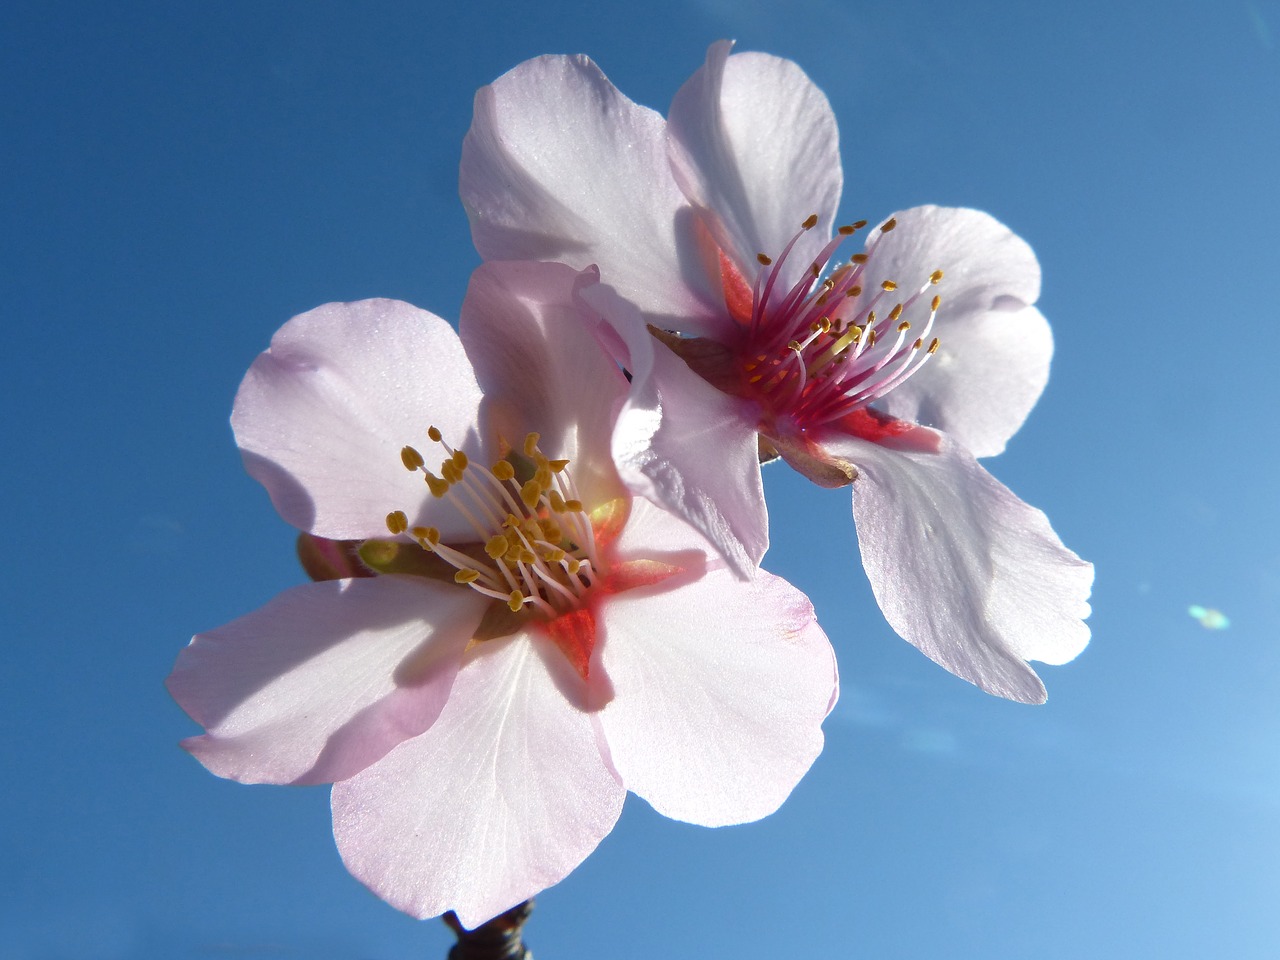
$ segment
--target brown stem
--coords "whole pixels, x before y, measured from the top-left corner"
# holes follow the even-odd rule
[[[466,930],[452,911],[445,914],[443,920],[457,934],[458,942],[450,950],[447,960],[532,960],[532,954],[522,941],[522,928],[532,910],[534,901],[529,899],[472,930]]]

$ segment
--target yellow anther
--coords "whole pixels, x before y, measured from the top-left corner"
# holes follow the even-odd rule
[[[526,435],[523,447],[524,452],[526,456],[531,457],[535,455],[540,438],[540,434],[536,432],[531,432]]]
[[[903,305],[900,303],[895,305],[888,315],[888,321],[891,322],[898,320],[901,316],[903,311]]]
[[[552,489],[549,493],[549,500],[551,508],[554,512],[564,512],[565,508],[565,501],[559,492]]]
[[[859,220],[853,223],[852,226],[854,230],[860,229],[866,226],[868,221],[864,219],[865,220]]]
[[[447,481],[433,474],[429,471],[424,471],[425,475],[425,480],[433,497],[438,498],[443,498],[448,494],[450,485]]]
[[[542,539],[554,543],[561,541],[563,538],[563,532],[559,525],[553,520],[548,518],[539,520],[538,524],[540,528]]]
[[[556,474],[561,473],[566,468],[570,461],[567,459],[558,459],[554,460],[548,461],[548,465],[551,471]]]
[[[757,261],[762,265],[766,266],[771,265],[772,259],[764,253],[758,253],[756,257]]]
[[[855,264],[865,264],[868,259],[868,255],[864,253],[859,253],[851,256],[850,261]]]
[[[571,557],[566,564],[566,571],[572,576],[576,576],[582,565],[580,561]]]
[[[407,445],[402,448],[401,455],[402,462],[407,470],[415,471],[424,465],[424,460],[420,453],[413,447]]]
[[[440,469],[440,474],[444,481],[451,485],[459,482],[462,478],[462,472],[453,460],[449,459],[442,463]]]
[[[885,222],[881,227],[881,232],[888,232],[895,228],[897,224],[896,218],[892,218]]]
[[[822,286],[825,291],[830,292],[834,288],[835,284],[835,279],[829,278],[823,282]]]
[[[414,526],[410,532],[414,539],[428,544],[433,546],[439,542],[440,536],[439,532],[435,527],[418,526]]]
[[[431,440],[438,443],[442,441],[442,433],[438,428],[433,425],[428,427],[428,435]]]
[[[513,479],[515,475],[514,467],[507,461],[502,460],[494,463],[491,468],[492,475],[497,479],[504,482]]]
[[[523,548],[520,552],[519,561],[527,565],[535,564],[537,561],[537,556],[533,551],[526,548]]]
[[[876,320],[876,314],[874,310],[868,312],[866,324],[868,327],[874,324]]]
[[[882,289],[887,292],[895,290],[897,286],[896,282],[889,280],[884,280],[881,284]]]
[[[509,513],[501,525],[509,529],[519,529],[521,525],[521,519],[512,514]]]
[[[460,471],[465,471],[469,465],[469,461],[465,453],[461,449],[454,452],[451,458],[452,462],[457,466]]]
[[[569,499],[565,505],[567,511],[576,512],[583,512],[583,505],[581,501],[576,499]]]
[[[549,549],[544,552],[544,559],[550,563],[560,563],[567,555],[563,549],[557,547]]]
[[[940,296],[935,295],[931,302],[931,309],[936,312],[940,306],[941,300]]]
[[[830,317],[826,316],[822,316],[814,326],[815,332],[819,330],[824,333],[831,331],[832,323]]]
[[[874,346],[878,338],[878,330],[872,329],[868,335],[867,346],[870,347]]]
[[[404,533],[408,528],[408,518],[404,512],[398,510],[390,513],[386,516],[386,526],[390,533],[397,535]]]
[[[480,576],[480,571],[470,568],[464,568],[457,571],[454,576],[455,583],[462,584],[468,584],[476,581]]]
[[[855,285],[848,290],[845,295],[847,297],[857,297],[861,295],[863,287]]]
[[[800,351],[801,347],[800,343],[796,340],[791,340],[787,346],[789,350],[794,351]]]
[[[815,226],[818,221],[818,216],[815,214],[811,214],[802,224],[802,229],[808,230]]]
[[[510,544],[506,536],[498,534],[490,538],[485,545],[485,553],[492,559],[497,559],[505,555],[510,546]]]
[[[551,487],[553,480],[551,470],[546,466],[542,466],[535,472],[533,480],[536,480],[543,491],[547,490]]]
[[[922,339],[918,338],[914,343],[912,349],[914,350],[918,350],[922,347],[923,343]]]
[[[938,338],[934,338],[931,343],[928,349],[928,354],[934,354],[938,349],[940,342]]]
[[[838,233],[847,236],[852,235],[856,229],[853,225],[843,225],[838,227]]]
[[[935,285],[940,282],[944,275],[943,270],[936,270],[929,276],[930,283]]]
[[[513,612],[520,612],[523,606],[525,599],[522,593],[518,590],[512,590],[508,599],[508,607]]]
[[[541,498],[542,490],[536,479],[529,479],[521,488],[520,495],[521,499],[527,507],[531,509],[535,507]]]
[[[897,327],[897,332],[905,332],[910,329],[910,322],[904,321],[899,323]]]

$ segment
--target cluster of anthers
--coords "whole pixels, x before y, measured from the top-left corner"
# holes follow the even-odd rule
[[[483,550],[460,549],[441,542],[439,529],[425,526],[410,526],[404,511],[394,511],[386,517],[387,529],[394,535],[409,534],[421,547],[455,568],[454,581],[505,604],[515,613],[527,606],[550,618],[576,607],[595,580],[598,561],[594,533],[567,468],[569,460],[549,460],[538,447],[539,433],[529,433],[524,440],[522,458],[514,451],[488,468],[470,462],[466,454],[449,446],[434,425],[427,430],[430,440],[443,447],[446,454],[437,474],[427,469],[422,454],[410,445],[401,450],[402,463],[411,471],[421,471],[432,496],[448,500],[471,525]]]
[[[748,330],[743,372],[748,386],[774,409],[784,409],[803,427],[838,419],[875,401],[916,373],[940,347],[938,338],[928,339],[942,298],[931,297],[928,318],[918,333],[902,315],[943,278],[942,270],[935,270],[915,292],[891,304],[899,288],[896,281],[885,279],[873,290],[865,292],[861,280],[878,238],[898,225],[892,218],[880,226],[875,242],[821,278],[832,256],[842,242],[867,225],[865,220],[841,227],[789,292],[774,293],[781,272],[798,239],[817,224],[817,215],[811,215],[775,260],[762,253],[756,257],[763,268],[756,277],[750,318],[743,318]]]

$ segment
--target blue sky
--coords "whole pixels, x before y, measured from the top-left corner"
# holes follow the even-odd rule
[[[1066,543],[1097,565],[1092,646],[1072,665],[1042,669],[1051,700],[1037,709],[994,700],[931,665],[883,624],[858,563],[846,493],[819,492],[780,468],[766,472],[774,523],[768,565],[809,592],[838,653],[844,686],[822,757],[779,813],[756,825],[711,831],[666,821],[632,797],[617,829],[575,874],[540,897],[528,937],[540,958],[849,955],[895,958],[1267,957],[1280,941],[1280,683],[1275,311],[1280,103],[1280,1],[1175,0],[1068,4],[733,0],[519,4],[137,2],[118,5],[12,0],[0,15],[0,289],[8,314],[0,383],[5,411],[5,666],[0,672],[0,959],[93,960],[443,957],[451,938],[438,921],[414,922],[377,900],[346,874],[332,845],[325,789],[250,788],[215,779],[175,745],[194,730],[161,683],[191,633],[227,622],[300,580],[289,531],[242,469],[226,421],[240,376],[284,319],[325,301],[394,296],[454,318],[475,259],[455,183],[474,90],[530,55],[588,52],[632,99],[662,109],[716,38],[796,59],[829,95],[841,126],[846,185],[841,217],[874,219],[923,202],[982,207],[1010,225],[1038,251],[1057,348],[1050,386],[1022,432],[989,469],[1051,518]],[[1223,611],[1230,628],[1209,631],[1187,613],[1194,603]]]

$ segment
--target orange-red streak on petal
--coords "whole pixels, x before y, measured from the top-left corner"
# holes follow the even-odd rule
[[[869,407],[862,407],[836,420],[833,426],[856,437],[893,449],[921,452],[936,453],[940,448],[940,437],[935,431],[906,420],[899,419]]]
[[[740,324],[747,326],[751,324],[754,307],[754,292],[741,272],[723,250],[719,250],[720,279],[726,307],[730,315]]]
[[[562,614],[546,624],[547,633],[578,674],[585,680],[589,677],[591,659],[597,639],[597,623],[593,607],[589,605]],[[638,560],[619,563],[591,593],[592,599],[637,588],[655,585],[683,572],[684,568],[658,561]]]

